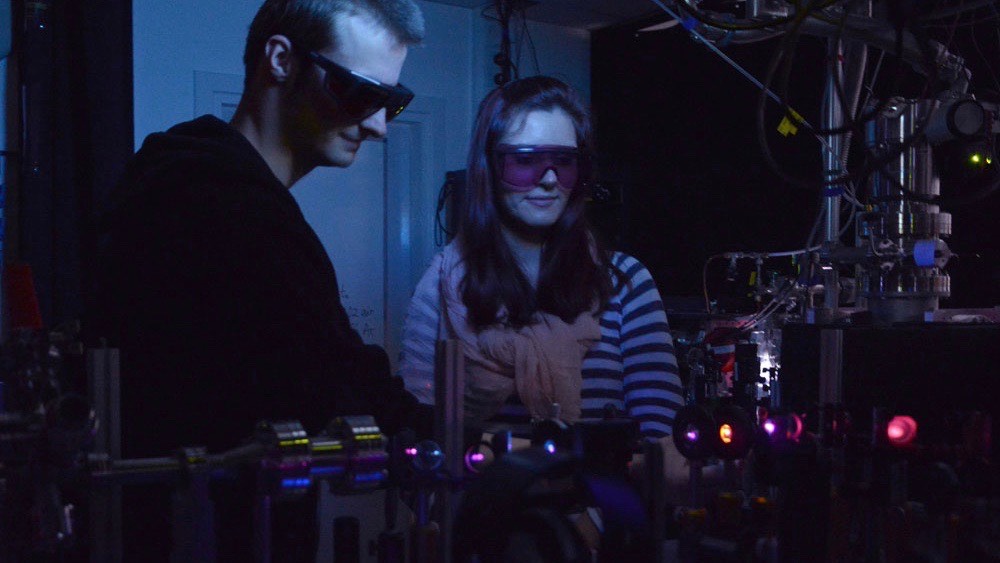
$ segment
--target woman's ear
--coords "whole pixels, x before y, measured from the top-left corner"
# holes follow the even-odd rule
[[[265,44],[265,52],[263,60],[265,75],[269,77],[276,82],[287,82],[291,77],[293,72],[294,58],[292,55],[292,45],[290,40],[284,35],[274,35],[269,38]]]

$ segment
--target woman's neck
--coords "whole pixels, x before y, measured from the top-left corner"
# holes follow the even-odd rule
[[[541,253],[543,244],[540,239],[536,240],[523,237],[507,228],[503,228],[502,233],[515,259],[521,267],[523,272],[533,287],[537,287],[540,269]]]

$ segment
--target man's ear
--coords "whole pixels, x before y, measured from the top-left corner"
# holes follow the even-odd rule
[[[265,52],[263,60],[265,75],[269,77],[276,82],[284,82],[290,79],[294,70],[293,68],[294,64],[291,41],[285,35],[274,35],[269,37],[265,44]]]

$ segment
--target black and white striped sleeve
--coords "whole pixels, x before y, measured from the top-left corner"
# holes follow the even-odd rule
[[[653,279],[647,269],[635,258],[619,253],[616,257],[617,266],[624,272],[627,281],[619,294],[621,306],[620,349],[622,354],[625,407],[630,416],[638,420],[643,434],[648,437],[661,437],[671,434],[675,413],[683,404],[682,389],[673,344],[661,298]]]

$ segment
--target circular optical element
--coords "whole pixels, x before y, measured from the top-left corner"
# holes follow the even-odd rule
[[[556,443],[552,440],[546,440],[543,444],[543,449],[548,453],[553,455],[556,451]]]
[[[777,428],[775,423],[771,420],[767,420],[762,425],[765,432],[769,435],[773,436]]]
[[[467,451],[464,457],[464,462],[467,469],[473,473],[479,473],[494,461],[494,455],[491,449],[486,444],[478,444],[480,445],[470,447]]]
[[[899,446],[909,445],[916,438],[917,430],[917,423],[912,417],[900,415],[901,416],[894,416],[889,422],[886,428],[886,435],[890,443]]]
[[[961,138],[966,138],[978,135],[983,132],[988,121],[986,112],[983,106],[975,100],[968,99],[956,102],[951,106],[948,117],[949,117],[948,127],[955,135]]]
[[[675,417],[672,435],[672,439],[679,452],[687,459],[698,460],[704,460],[713,454],[715,440],[714,435],[717,429],[711,416],[706,409],[699,405],[691,404],[680,409]]]
[[[723,444],[728,444],[732,443],[733,439],[733,429],[731,425],[727,424],[722,424],[719,428],[719,437]]]
[[[717,408],[713,414],[715,423],[713,427],[715,437],[714,441],[715,455],[721,459],[739,459],[745,457],[749,452],[753,445],[754,438],[757,433],[757,424],[751,421],[750,416],[742,409],[735,405],[724,405]]]
[[[803,423],[801,418],[797,414],[793,413],[788,415],[788,422],[786,432],[787,439],[795,441],[799,439],[803,431]]]
[[[440,447],[436,442],[429,440],[419,442],[416,446],[416,455],[413,456],[412,461],[414,468],[420,471],[428,472],[437,470],[444,463],[444,454]]]
[[[700,437],[700,434],[696,426],[689,424],[684,434],[686,440],[693,443],[698,441]]]

